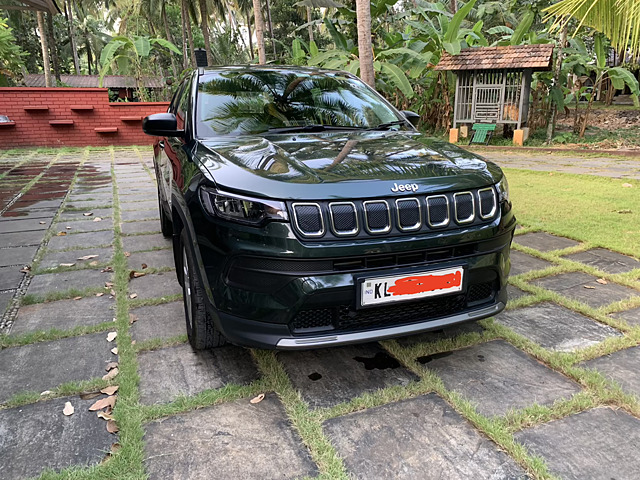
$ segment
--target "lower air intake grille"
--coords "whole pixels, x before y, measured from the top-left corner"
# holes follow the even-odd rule
[[[296,224],[297,227],[302,234],[306,236],[322,236],[324,233],[324,224],[320,207],[318,204],[294,204],[293,207]]]
[[[389,209],[389,207],[386,201],[369,201],[363,202],[365,213],[365,219],[367,228],[370,233],[385,233],[389,231],[391,227]]]
[[[467,299],[468,303],[474,303],[491,300],[493,298],[495,290],[495,282],[487,282],[483,283],[470,285],[468,292]]]

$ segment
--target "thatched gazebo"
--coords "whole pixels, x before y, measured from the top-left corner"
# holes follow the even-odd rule
[[[468,48],[454,56],[444,53],[435,70],[452,71],[456,74],[456,84],[452,138],[457,141],[458,125],[469,126],[475,124],[507,124],[515,126],[518,132],[527,126],[530,87],[532,72],[551,69],[554,44],[536,44],[528,45]]]

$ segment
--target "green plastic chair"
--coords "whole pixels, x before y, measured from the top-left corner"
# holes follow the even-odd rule
[[[495,130],[497,125],[495,124],[476,123],[472,127],[473,135],[470,136],[469,144],[476,143],[483,143],[487,146]]]

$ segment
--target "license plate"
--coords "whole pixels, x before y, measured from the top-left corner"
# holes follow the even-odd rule
[[[431,297],[461,291],[464,270],[461,266],[447,269],[409,274],[364,279],[361,285],[361,306],[366,306]]]

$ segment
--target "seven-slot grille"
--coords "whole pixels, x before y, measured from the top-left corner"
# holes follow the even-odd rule
[[[491,221],[496,217],[498,210],[497,196],[493,186],[482,189],[435,195],[392,199],[361,200],[332,202],[297,202],[290,205],[295,229],[302,236],[307,238],[366,237],[367,235],[398,234],[441,229],[450,229],[465,225],[474,225]]]

